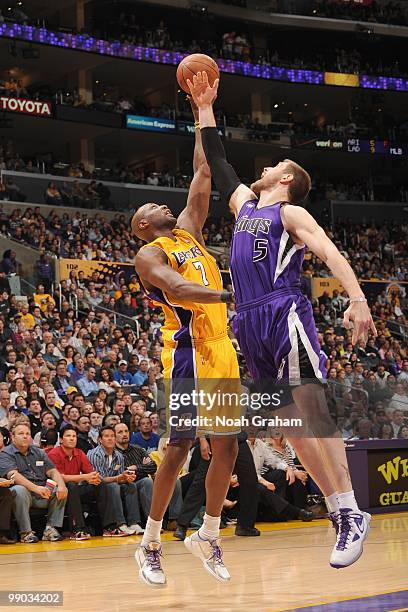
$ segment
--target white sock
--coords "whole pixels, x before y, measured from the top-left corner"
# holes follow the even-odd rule
[[[162,525],[162,520],[158,521],[154,520],[149,515],[146,525],[141,544],[142,546],[146,546],[152,542],[160,542],[161,540],[160,536]]]
[[[340,508],[349,508],[353,511],[355,512],[359,512],[359,508],[355,498],[354,492],[352,489],[351,491],[343,493],[339,493],[338,496],[338,501]]]
[[[340,505],[339,507],[338,494],[336,491],[334,493],[327,497],[325,497],[325,500],[327,508],[330,513],[334,513],[339,511]]]
[[[203,523],[201,527],[199,528],[198,532],[199,536],[203,539],[209,540],[213,540],[218,539],[220,530],[219,528],[221,519],[221,517],[213,517],[205,513]]]

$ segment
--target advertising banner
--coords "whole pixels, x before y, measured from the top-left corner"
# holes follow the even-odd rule
[[[408,448],[397,448],[399,449],[381,450],[370,450],[368,453],[368,463],[369,497],[370,507],[384,507],[397,506],[403,504],[408,504]]]
[[[83,272],[87,279],[91,277],[94,272],[98,272],[98,280],[100,281],[104,279],[108,276],[113,277],[117,281],[122,279],[128,282],[133,274],[135,274],[135,269],[133,264],[92,260],[93,261],[70,259],[61,259],[59,262],[59,267],[60,281],[68,279],[71,272],[75,272],[77,276],[79,272]]]
[[[174,120],[170,119],[146,116],[132,115],[126,115],[126,126],[127,128],[151,131],[162,132],[175,132],[176,128],[176,124]]]
[[[12,112],[44,117],[51,117],[52,113],[52,104],[48,101],[36,101],[20,98],[1,96],[0,99],[0,111]]]

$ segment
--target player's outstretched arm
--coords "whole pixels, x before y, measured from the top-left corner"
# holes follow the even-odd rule
[[[296,242],[304,244],[327,265],[335,277],[340,281],[350,298],[350,305],[344,314],[344,327],[349,328],[350,319],[354,324],[352,340],[354,345],[360,337],[367,341],[369,329],[376,336],[377,332],[363,292],[353,271],[349,264],[323,230],[306,210],[298,206],[287,205],[282,208],[282,220],[285,228]]]
[[[187,280],[170,266],[169,266],[166,254],[160,248],[147,246],[141,249],[136,256],[135,261],[135,268],[147,290],[155,287],[160,289],[177,301],[189,301],[197,303],[212,303],[229,302],[233,301],[233,295],[227,290],[220,291],[209,289],[199,284]]]
[[[206,156],[214,181],[223,199],[228,202],[233,213],[238,216],[240,210],[246,201],[256,198],[255,193],[241,182],[232,166],[228,162],[216,125],[213,109],[213,104],[217,95],[219,80],[215,81],[212,87],[209,85],[207,73],[205,71],[193,76],[193,82],[187,80],[192,96],[199,110],[199,118],[204,152]]]
[[[196,126],[195,135],[195,143],[193,161],[193,167],[194,175],[190,187],[186,207],[181,213],[178,218],[177,227],[189,231],[204,247],[204,242],[202,234],[202,229],[207,218],[209,209],[209,203],[211,191],[211,173],[203,149],[200,128]],[[199,124],[199,116],[198,109],[193,100],[190,98],[195,123]]]

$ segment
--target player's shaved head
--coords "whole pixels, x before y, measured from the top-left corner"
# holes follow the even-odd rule
[[[140,206],[133,216],[131,223],[131,229],[133,234],[137,237],[147,242],[160,236],[166,234],[175,227],[177,220],[166,205],[160,205],[151,202]]]

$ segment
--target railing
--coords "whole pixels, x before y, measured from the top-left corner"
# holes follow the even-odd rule
[[[107,313],[110,318],[112,317],[114,324],[120,328],[125,326],[127,324],[131,326],[137,338],[140,336],[140,325],[137,319],[117,312],[99,305],[95,307],[85,297],[82,301],[90,305],[90,310],[94,311],[96,314],[100,311]],[[68,300],[77,318],[79,314],[87,316],[88,312],[84,311],[79,308],[79,302],[76,294],[69,294]],[[53,292],[58,291],[58,297],[59,295],[58,303],[59,311],[62,312],[62,302],[64,298],[62,292],[62,286],[60,282],[59,284],[53,286]],[[35,292],[35,287],[33,287],[33,288]]]

